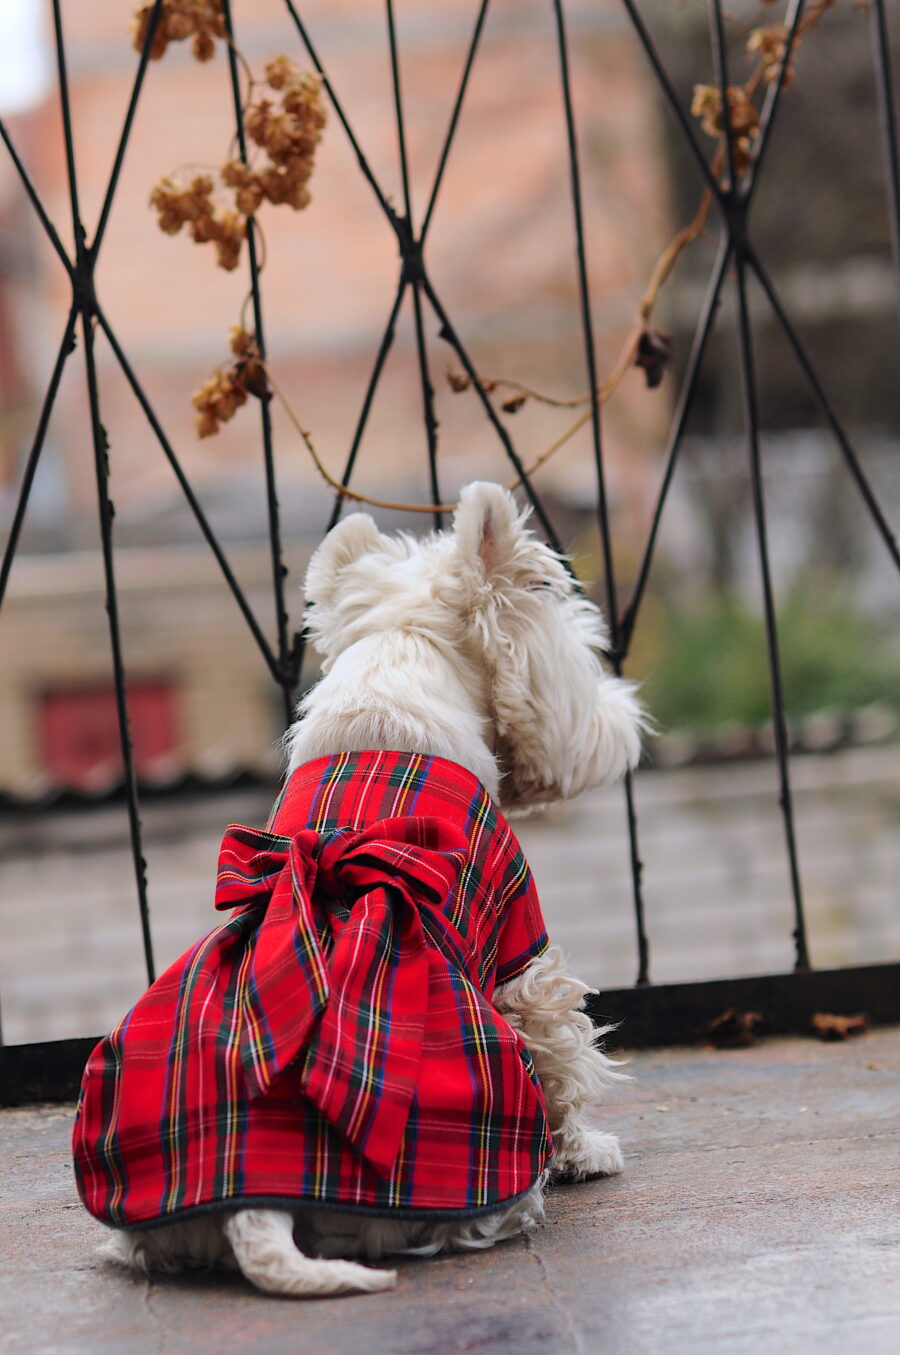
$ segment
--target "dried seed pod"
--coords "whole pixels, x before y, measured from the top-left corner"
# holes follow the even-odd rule
[[[188,188],[181,189],[168,178],[163,178],[151,193],[150,204],[158,211],[160,228],[171,234],[177,233],[185,222],[196,223],[211,216],[213,211],[211,196],[213,189],[213,179],[203,174],[194,178]]]
[[[242,244],[246,234],[246,220],[235,211],[227,210],[213,220],[216,231],[214,237],[218,265],[227,271],[233,271],[239,262]]]
[[[230,330],[229,345],[234,356],[234,361],[215,370],[191,399],[196,411],[195,424],[197,434],[200,439],[217,434],[221,425],[229,421],[251,394],[261,399],[268,398],[269,393],[264,368],[254,334],[237,325]]]
[[[146,39],[154,6],[147,4],[137,11],[132,25],[133,43],[135,50],[142,52]],[[165,53],[169,40],[166,24],[162,21],[162,17],[157,25],[149,53],[150,59],[159,60]]]
[[[739,176],[746,172],[753,160],[753,143],[759,127],[759,115],[757,109],[741,86],[729,86],[728,91],[728,119],[732,136],[732,151],[735,173]],[[695,85],[691,108],[692,115],[700,119],[703,131],[711,137],[723,138],[725,131],[721,94],[717,87],[708,85]]]
[[[247,392],[236,378],[233,368],[223,368],[215,371],[192,397],[192,402],[197,412],[195,422],[198,437],[203,438],[217,433],[221,425],[231,419],[238,408],[247,401]]]
[[[258,357],[258,349],[254,333],[245,330],[242,326],[232,326],[229,332],[229,346],[233,354],[238,357],[253,355]]]
[[[195,34],[192,43],[192,52],[196,60],[202,63],[208,62],[215,54],[215,43],[211,34],[206,30]]]
[[[721,95],[718,87],[707,85],[695,85],[691,109],[692,115],[700,119],[702,130],[712,137],[720,137],[725,132]],[[745,137],[756,133],[759,123],[758,111],[742,87],[731,85],[728,89],[729,121],[733,135],[737,137]]]
[[[299,75],[296,68],[283,53],[271,59],[265,65],[265,78],[270,87],[276,90],[280,90],[286,86],[294,83]]]
[[[755,29],[750,34],[746,48],[748,54],[758,56],[764,67],[764,79],[770,83],[777,79],[787,49],[788,31],[785,25],[779,23]],[[789,61],[784,71],[783,88],[789,88],[793,81],[794,73],[793,63]]]
[[[226,26],[221,0],[163,0],[150,52],[151,59],[161,59],[170,43],[192,38],[192,50],[196,59],[202,62],[208,61],[215,53],[215,39],[226,37]],[[143,50],[154,6],[146,5],[137,11],[133,25],[133,44],[137,51]]]

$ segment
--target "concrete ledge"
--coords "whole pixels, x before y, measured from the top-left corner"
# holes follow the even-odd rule
[[[605,1040],[610,1049],[655,1047],[696,1042],[708,1036],[710,1024],[727,1011],[758,1014],[754,1035],[808,1034],[813,1013],[820,1011],[844,1015],[866,1014],[873,1026],[900,1022],[900,963],[683,984],[648,985],[602,992],[588,998],[588,1010],[596,1024],[619,1023]],[[21,1045],[0,1046],[0,1106],[8,1107],[76,1099],[85,1062],[99,1036]]]
[[[711,1024],[729,1010],[739,1014],[752,1013],[759,1018],[754,1024],[755,1037],[809,1033],[813,1016],[817,1011],[848,1016],[864,1013],[873,1025],[900,1023],[900,963],[828,969],[692,983],[651,985],[603,991],[588,998],[588,1009],[596,1024],[619,1023],[619,1028],[607,1038],[609,1047],[637,1048],[689,1043],[708,1037]]]
[[[69,1160],[70,1106],[8,1110],[0,1113],[0,1268],[7,1282],[0,1293],[0,1346],[14,1355],[178,1355],[182,1352],[282,1355],[453,1355],[490,1350],[491,1355],[845,1355],[893,1355],[900,1346],[900,1276],[895,1181],[900,1129],[897,1106],[900,1042],[896,1029],[882,1029],[843,1045],[780,1038],[741,1050],[679,1049],[636,1053],[628,1068],[634,1079],[611,1097],[601,1123],[620,1134],[627,1167],[622,1177],[553,1190],[546,1223],[537,1233],[479,1254],[401,1263],[396,1292],[356,1298],[297,1302],[264,1298],[235,1276],[217,1275],[145,1280],[108,1267],[95,1253],[104,1232],[77,1203]]]

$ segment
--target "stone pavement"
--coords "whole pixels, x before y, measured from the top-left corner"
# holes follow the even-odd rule
[[[262,1297],[237,1277],[203,1276],[148,1282],[109,1268],[93,1255],[99,1229],[77,1205],[68,1162],[69,1107],[0,1111],[0,1350],[15,1355],[175,1355],[185,1352],[274,1355],[444,1355],[485,1351],[525,1355],[762,1355],[893,1355],[900,1347],[900,1216],[897,1211],[900,1120],[900,1037],[884,1028],[846,1045],[825,1045],[802,1039],[772,1040],[744,1050],[679,1049],[634,1055],[633,1080],[615,1093],[603,1121],[621,1134],[628,1166],[623,1177],[555,1190],[541,1231],[483,1254],[402,1263],[395,1293],[303,1303]]]

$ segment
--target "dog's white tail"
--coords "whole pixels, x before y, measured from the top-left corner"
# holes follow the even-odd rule
[[[341,1260],[309,1258],[298,1249],[293,1240],[293,1221],[290,1214],[282,1211],[245,1209],[228,1216],[222,1226],[243,1275],[263,1292],[298,1297],[315,1297],[356,1292],[374,1292],[393,1288],[396,1283],[396,1272],[376,1269]]]

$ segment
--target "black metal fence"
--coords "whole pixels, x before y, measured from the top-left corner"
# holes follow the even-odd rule
[[[749,285],[760,289],[796,360],[798,379],[811,392],[872,523],[895,565],[900,566],[900,551],[852,440],[843,426],[755,241],[751,209],[763,174],[797,40],[817,5],[789,0],[780,53],[773,61],[749,157],[733,118],[722,118],[717,153],[707,154],[635,0],[619,0],[649,63],[672,121],[718,215],[718,246],[672,419],[656,506],[630,597],[623,608],[616,574],[604,462],[600,395],[585,247],[586,236],[576,120],[571,87],[566,9],[563,0],[548,0],[564,110],[577,290],[586,377],[591,394],[590,419],[612,667],[622,671],[654,566],[658,537],[721,299],[732,288],[737,316],[738,356],[736,378],[742,391],[746,453],[768,654],[777,786],[789,872],[796,973],[704,984],[652,986],[649,942],[644,916],[638,819],[630,777],[625,785],[639,967],[634,988],[600,994],[594,1011],[626,1022],[626,1038],[635,1043],[692,1038],[726,1008],[761,1011],[768,1031],[802,1028],[814,1009],[867,1010],[875,1021],[900,1018],[900,963],[823,972],[811,971],[794,823],[790,761],[760,445],[760,418]],[[0,574],[1,604],[61,380],[80,332],[92,428],[99,526],[131,848],[148,979],[155,977],[138,790],[131,741],[118,606],[108,454],[95,352],[96,338],[102,333],[168,461],[283,700],[286,721],[301,678],[304,636],[291,632],[287,611],[271,414],[267,398],[260,402],[276,633],[274,645],[245,594],[106,312],[94,280],[162,9],[162,0],[154,3],[102,208],[93,229],[83,220],[75,158],[62,0],[53,0],[52,9],[74,249],[68,253],[4,125],[0,134],[42,228],[71,284],[71,303],[22,478]],[[414,220],[394,5],[385,1],[402,195],[398,208],[382,187],[365,152],[365,129],[354,128],[328,72],[327,54],[316,50],[297,4],[284,0],[300,51],[320,74],[329,102],[375,200],[396,238],[400,261],[394,297],[375,357],[340,483],[348,487],[405,298],[411,295],[435,526],[442,526],[440,468],[427,322],[435,321],[469,381],[547,540],[559,547],[554,525],[428,268],[425,248],[491,2],[481,0],[424,213]],[[0,1050],[3,1101],[70,1092],[90,1041],[78,1040]],[[868,0],[874,82],[880,111],[885,189],[900,300],[900,187],[896,117],[884,0]],[[729,106],[733,84],[721,1],[709,0],[710,38],[719,108]],[[246,223],[254,334],[265,359],[267,325],[253,218]],[[236,46],[230,44],[228,68],[240,156],[247,159]],[[234,33],[230,0],[221,6],[229,36]],[[337,492],[329,526],[339,519],[344,500]]]

